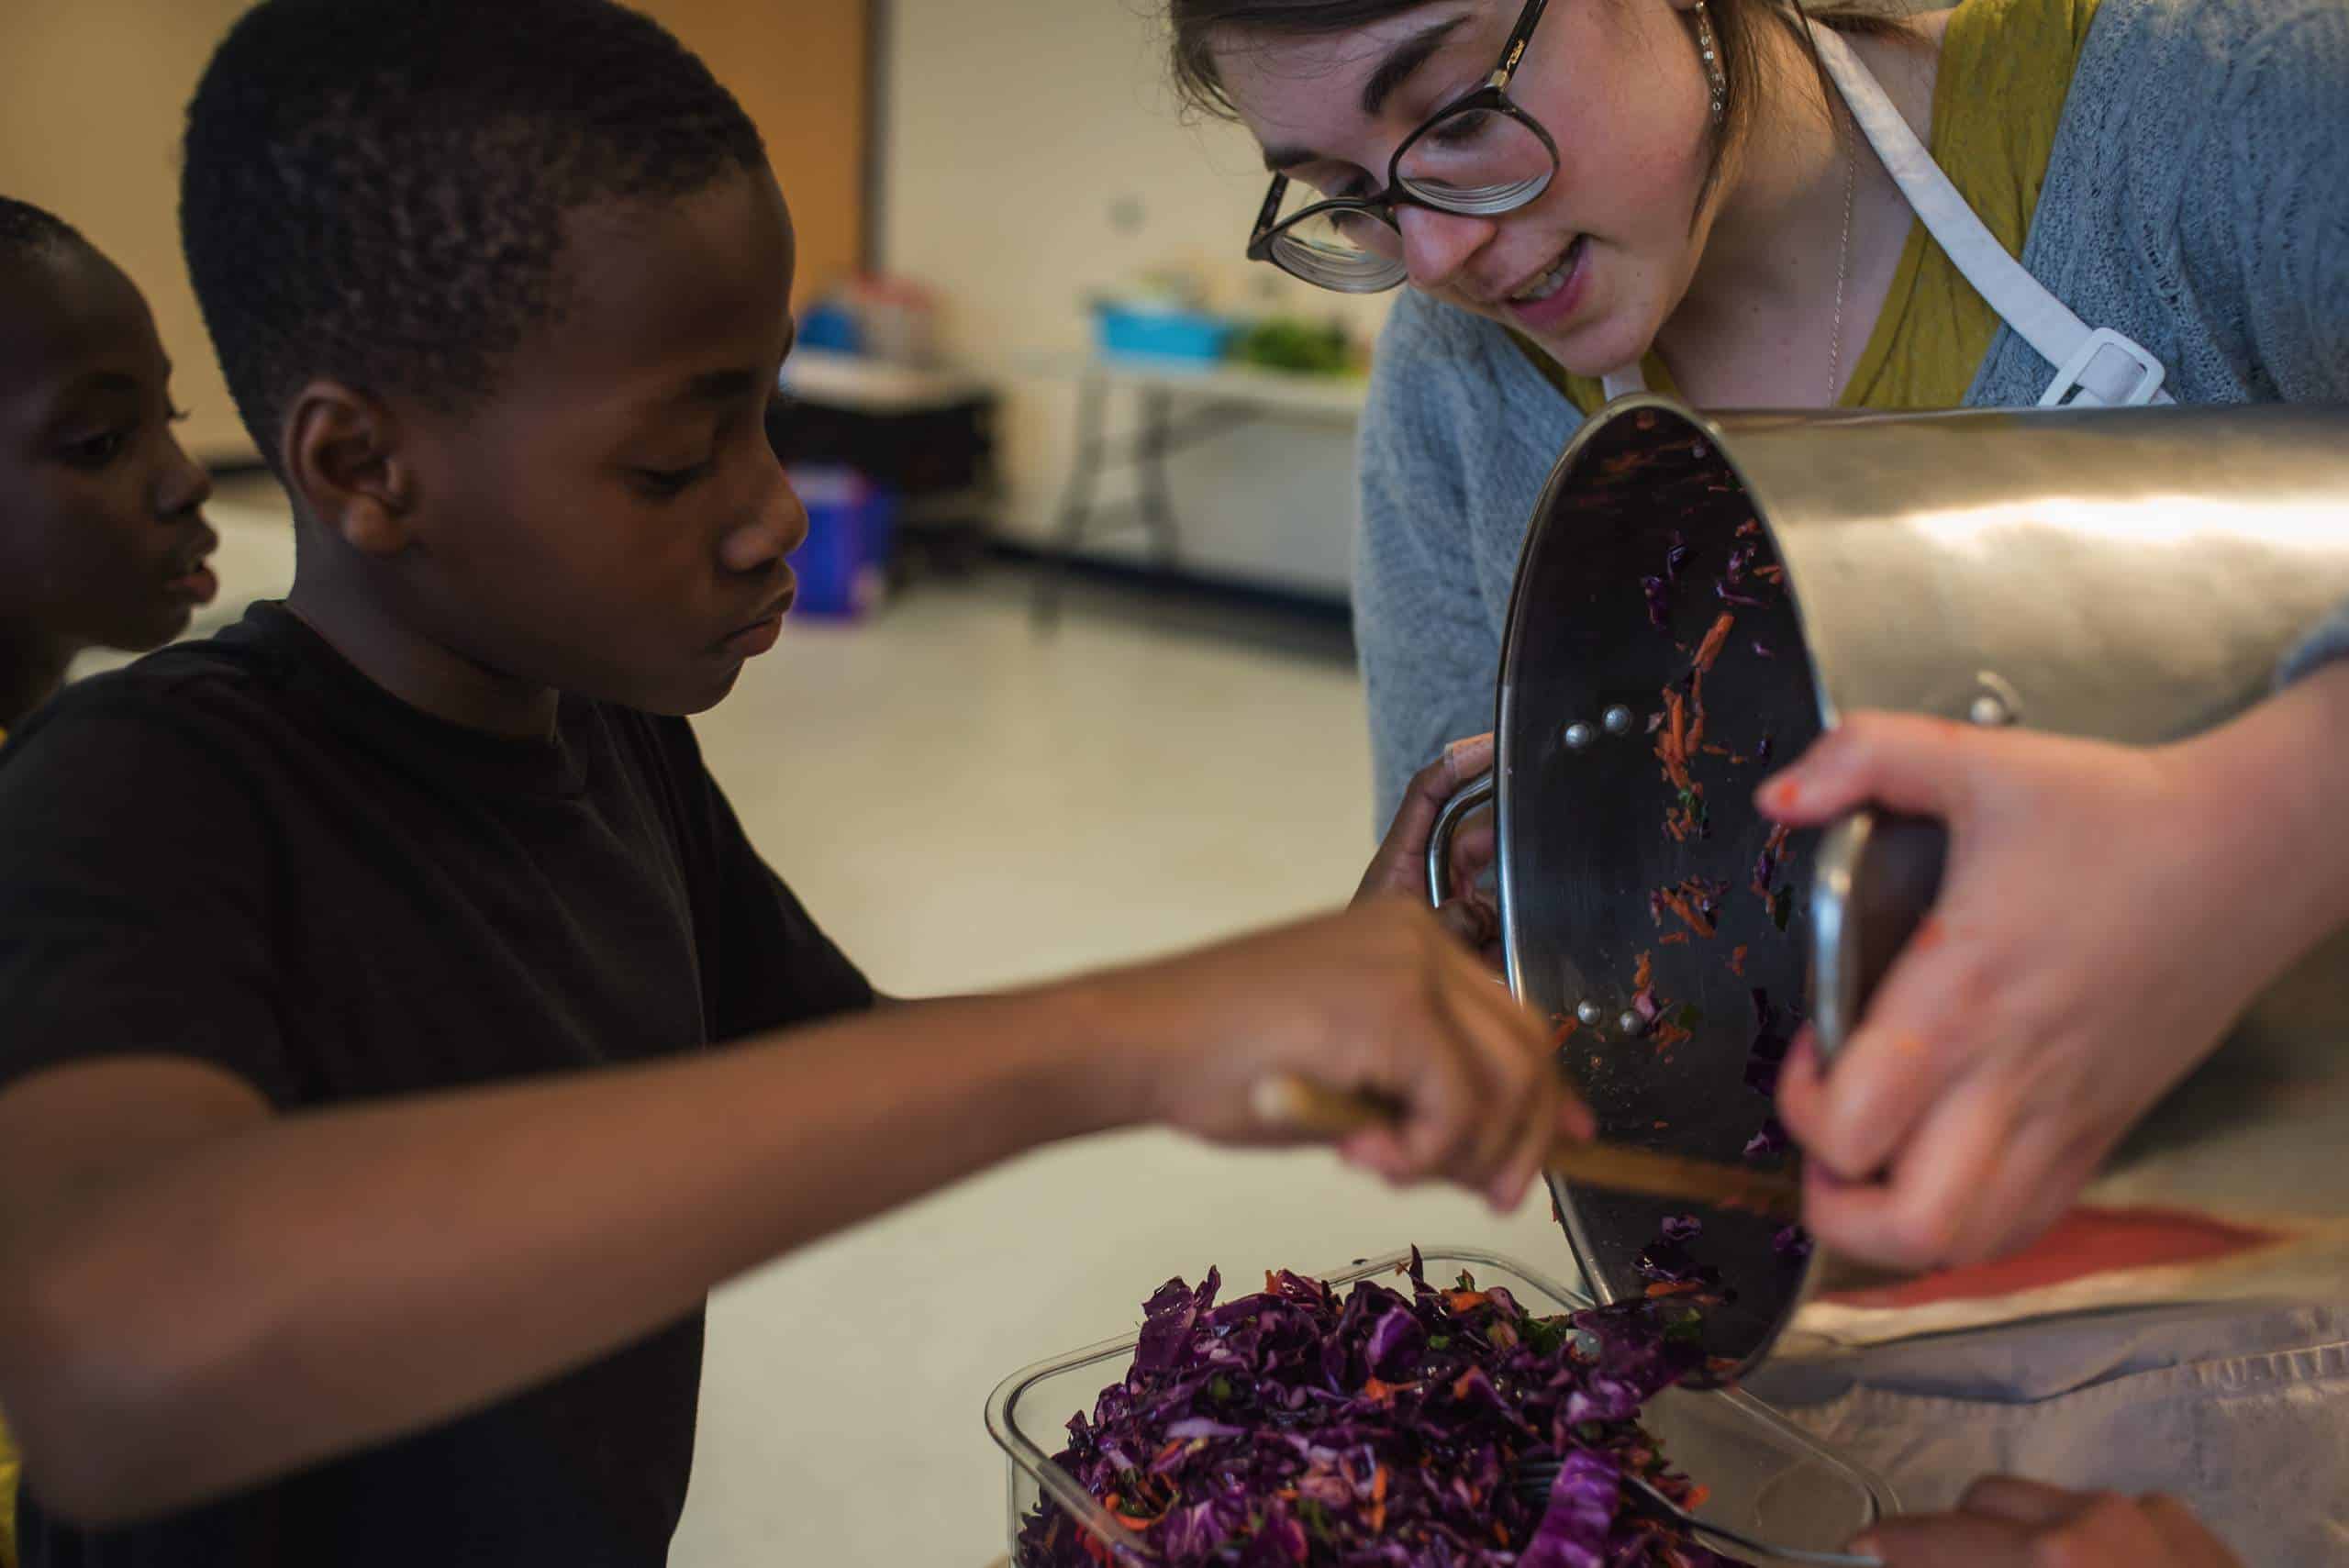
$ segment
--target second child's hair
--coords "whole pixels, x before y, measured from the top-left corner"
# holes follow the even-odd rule
[[[697,58],[651,19],[607,0],[264,0],[238,21],[214,56],[189,106],[179,216],[198,299],[244,424],[273,462],[284,407],[310,378],[331,377],[376,395],[405,394],[456,413],[493,388],[502,362],[530,329],[563,317],[559,270],[566,215],[591,203],[688,196],[733,172],[763,168],[764,149],[753,123]]]
[[[15,198],[0,195],[0,262],[10,261],[42,251],[91,249],[88,241],[78,230],[44,208]]]

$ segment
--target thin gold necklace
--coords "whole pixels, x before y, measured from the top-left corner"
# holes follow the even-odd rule
[[[1835,295],[1830,366],[1826,399],[1828,407],[1836,406],[1842,336],[1844,294],[1848,272],[1854,202],[1856,176],[1856,143],[1847,141],[1845,199]],[[1834,121],[1839,141],[1847,138],[1840,118]]]

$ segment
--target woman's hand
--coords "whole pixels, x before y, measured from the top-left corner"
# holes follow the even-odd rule
[[[1297,1142],[1296,1129],[1263,1122],[1254,1107],[1257,1084],[1290,1073],[1328,1088],[1370,1094],[1398,1107],[1395,1124],[1348,1136],[1340,1146],[1346,1159],[1398,1181],[1442,1176],[1473,1188],[1504,1210],[1520,1203],[1560,1132],[1592,1137],[1591,1113],[1570,1095],[1553,1063],[1545,1031],[1422,905],[1398,896],[1373,896],[1347,911],[1156,963],[1076,983],[1090,996],[1088,1037],[1102,1040],[1129,1073],[1134,1118],[1167,1123],[1219,1142],[1250,1144]]]
[[[1427,903],[1431,896],[1426,870],[1427,852],[1437,817],[1453,795],[1494,766],[1494,737],[1489,733],[1453,742],[1437,760],[1422,769],[1410,780],[1396,816],[1363,878],[1355,895],[1356,904],[1379,895],[1397,895]],[[1439,912],[1448,928],[1496,966],[1500,961],[1498,914],[1490,897],[1475,885],[1494,860],[1497,840],[1490,812],[1478,813],[1453,835],[1449,860],[1449,885],[1453,892]]]
[[[1825,1244],[1866,1261],[1918,1270],[1977,1261],[2028,1242],[2067,1207],[2124,1131],[2214,1047],[2251,998],[2349,916],[2349,835],[2337,817],[2349,798],[2349,664],[2311,677],[2221,729],[2172,747],[2134,748],[1884,714],[1855,714],[1759,792],[1765,814],[1795,826],[1817,826],[1868,803],[1943,819],[1950,831],[1950,854],[1937,904],[1884,981],[1841,1057],[1824,1073],[1808,1037],[1798,1040],[1779,1086],[1779,1114],[1808,1153],[1807,1222]]]
[[[1853,1543],[1853,1550],[1882,1557],[1887,1568],[2241,1568],[2240,1562],[2176,1500],[2162,1496],[2131,1498],[2111,1494],[2083,1494],[2000,1475],[1975,1482],[1954,1511],[1940,1515],[1898,1517],[1878,1525]]]

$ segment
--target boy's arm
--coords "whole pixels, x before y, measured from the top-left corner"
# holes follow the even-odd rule
[[[895,1006],[663,1063],[320,1113],[277,1116],[256,1090],[224,1069],[171,1056],[117,1056],[39,1071],[0,1093],[0,1398],[19,1432],[31,1481],[61,1513],[112,1521],[171,1509],[471,1409],[626,1343],[692,1309],[712,1285],[760,1262],[1041,1141],[1152,1118],[1224,1141],[1264,1141],[1248,1094],[1262,1074],[1287,1071],[1391,1094],[1408,1108],[1401,1134],[1357,1135],[1347,1153],[1389,1174],[1447,1174],[1516,1202],[1561,1123],[1588,1134],[1587,1113],[1563,1101],[1536,1027],[1419,908],[1390,900],[1186,958],[1003,997]]]

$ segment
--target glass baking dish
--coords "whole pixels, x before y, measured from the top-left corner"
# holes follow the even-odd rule
[[[1831,1551],[1898,1507],[1885,1482],[1827,1450],[1761,1402],[1741,1392],[1673,1389],[1651,1401],[1642,1417],[1674,1463],[1711,1491],[1698,1517],[1789,1549]],[[1007,1540],[1016,1567],[1021,1522],[1048,1500],[1110,1548],[1116,1559],[1141,1565],[1156,1561],[1142,1537],[1120,1525],[1050,1458],[1066,1445],[1067,1419],[1081,1408],[1089,1415],[1101,1388],[1124,1377],[1138,1342],[1138,1330],[1034,1364],[1005,1379],[990,1396],[985,1413],[989,1433],[1008,1456]],[[1590,1305],[1589,1298],[1507,1258],[1468,1249],[1441,1248],[1421,1252],[1430,1279],[1447,1280],[1464,1267],[1481,1286],[1505,1285],[1527,1309],[1546,1314],[1570,1312]],[[1395,1273],[1409,1260],[1408,1251],[1351,1263],[1318,1275],[1334,1287]],[[1782,1560],[1747,1554],[1757,1564]]]

